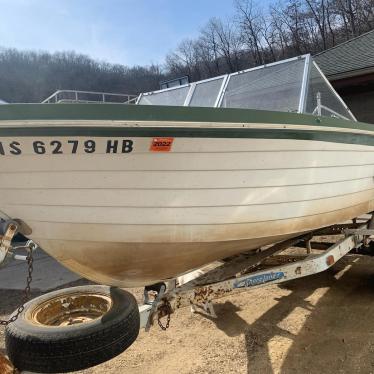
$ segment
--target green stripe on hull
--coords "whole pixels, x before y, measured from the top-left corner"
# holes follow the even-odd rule
[[[271,123],[295,125],[329,126],[338,128],[359,129],[374,132],[374,125],[325,117],[318,118],[314,116],[302,114],[255,110],[251,109],[213,108],[191,107],[126,105],[122,104],[11,104],[0,106],[0,121],[5,120],[99,120],[132,121],[202,122],[233,123]]]
[[[0,137],[52,137],[59,136],[75,138],[80,136],[91,137],[158,137],[162,136],[167,137],[196,138],[244,138],[267,139],[289,139],[318,141],[364,145],[374,145],[374,135],[356,134],[344,132],[309,130],[275,129],[228,128],[223,129],[213,128],[189,128],[177,127],[171,128],[159,127],[147,127],[85,127],[80,126],[69,127],[52,127],[12,127],[0,128]]]

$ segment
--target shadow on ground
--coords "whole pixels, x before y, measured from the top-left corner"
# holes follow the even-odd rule
[[[9,315],[15,311],[20,304],[24,298],[24,291],[14,290],[0,289],[0,318],[4,318],[9,317]],[[54,289],[55,290],[63,288],[83,285],[87,284],[91,284],[93,283],[85,279],[82,279],[63,285]],[[30,299],[37,297],[44,293],[38,290],[36,291],[32,290],[32,283],[31,286],[31,290]],[[48,292],[52,292],[52,290]]]
[[[348,373],[374,373],[374,259],[370,258],[351,257],[344,259],[328,271],[318,275],[286,283],[282,286],[291,292],[286,296],[280,297],[274,305],[250,325],[237,314],[241,310],[229,301],[215,307],[219,319],[212,319],[218,328],[231,337],[244,334],[248,360],[247,373]],[[299,327],[292,324],[290,316],[298,310],[302,311],[306,318]],[[319,288],[327,290],[314,303],[308,301]],[[337,279],[337,273],[343,274]]]

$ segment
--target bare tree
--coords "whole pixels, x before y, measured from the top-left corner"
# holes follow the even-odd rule
[[[281,12],[278,10],[282,8],[279,3],[270,6],[271,26],[274,34],[276,47],[280,52],[280,58],[284,58],[287,57],[287,53],[289,49],[289,36],[285,25],[283,22]]]
[[[200,67],[199,51],[199,47],[198,43],[194,40],[190,39],[184,39],[179,45],[176,51],[168,55],[166,59],[166,67],[172,71],[177,72],[181,75],[181,73],[189,75],[193,80],[198,80],[202,78],[202,73]]]
[[[220,56],[219,45],[219,40],[214,22],[210,21],[202,30],[200,39],[201,43],[204,47],[203,48],[207,49],[213,60],[213,64],[216,74],[220,74],[220,65],[219,60]]]
[[[252,0],[235,0],[235,4],[238,15],[238,21],[240,26],[242,39],[245,45],[252,51],[255,62],[259,64],[263,63],[263,56],[261,42],[261,33],[264,37],[264,32],[261,25],[263,18],[258,9],[254,8]]]
[[[207,26],[215,36],[216,43],[217,49],[219,56],[223,58],[226,64],[228,72],[232,72],[238,70],[239,66],[239,59],[241,44],[239,36],[235,28],[235,25],[229,21],[225,22],[216,18],[214,18],[209,21]]]
[[[322,40],[322,48],[325,49],[327,48],[326,15],[326,11],[325,0],[305,0],[305,1],[309,8],[313,16],[315,22],[318,28],[321,40]]]

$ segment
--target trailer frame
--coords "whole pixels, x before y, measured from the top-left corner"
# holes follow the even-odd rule
[[[350,223],[330,226],[306,233],[300,236],[277,243],[254,254],[247,252],[226,260],[220,265],[208,271],[193,271],[187,274],[188,281],[181,284],[179,277],[166,283],[159,283],[145,288],[143,302],[139,307],[140,319],[140,327],[148,331],[156,319],[163,330],[169,327],[170,315],[178,309],[182,307],[190,306],[192,312],[198,310],[213,318],[217,317],[214,310],[213,300],[223,297],[236,290],[242,291],[281,283],[292,280],[298,279],[325,271],[354,249],[359,254],[361,248],[369,247],[374,231],[374,215],[369,218],[356,218]],[[330,236],[345,235],[335,243],[328,243],[328,247],[324,249],[322,245],[315,248],[312,239],[317,236]],[[279,255],[286,250],[296,246],[305,248],[305,255]],[[279,263],[269,267],[265,264],[270,258]],[[161,318],[167,317],[166,326],[162,323]],[[323,253],[311,253],[315,249]],[[361,251],[362,254],[368,254],[367,251]]]

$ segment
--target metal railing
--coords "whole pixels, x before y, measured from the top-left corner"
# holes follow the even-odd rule
[[[103,92],[85,91],[73,90],[58,90],[44,100],[43,99],[42,103],[114,103],[131,104],[135,104],[138,96],[137,95],[123,94]]]
[[[317,92],[316,96],[316,100],[317,104],[315,109],[314,109],[312,113],[313,115],[322,116],[322,110],[324,110],[329,113],[331,117],[340,118],[341,118],[345,120],[352,120],[326,106],[322,104],[322,96],[320,92]]]

